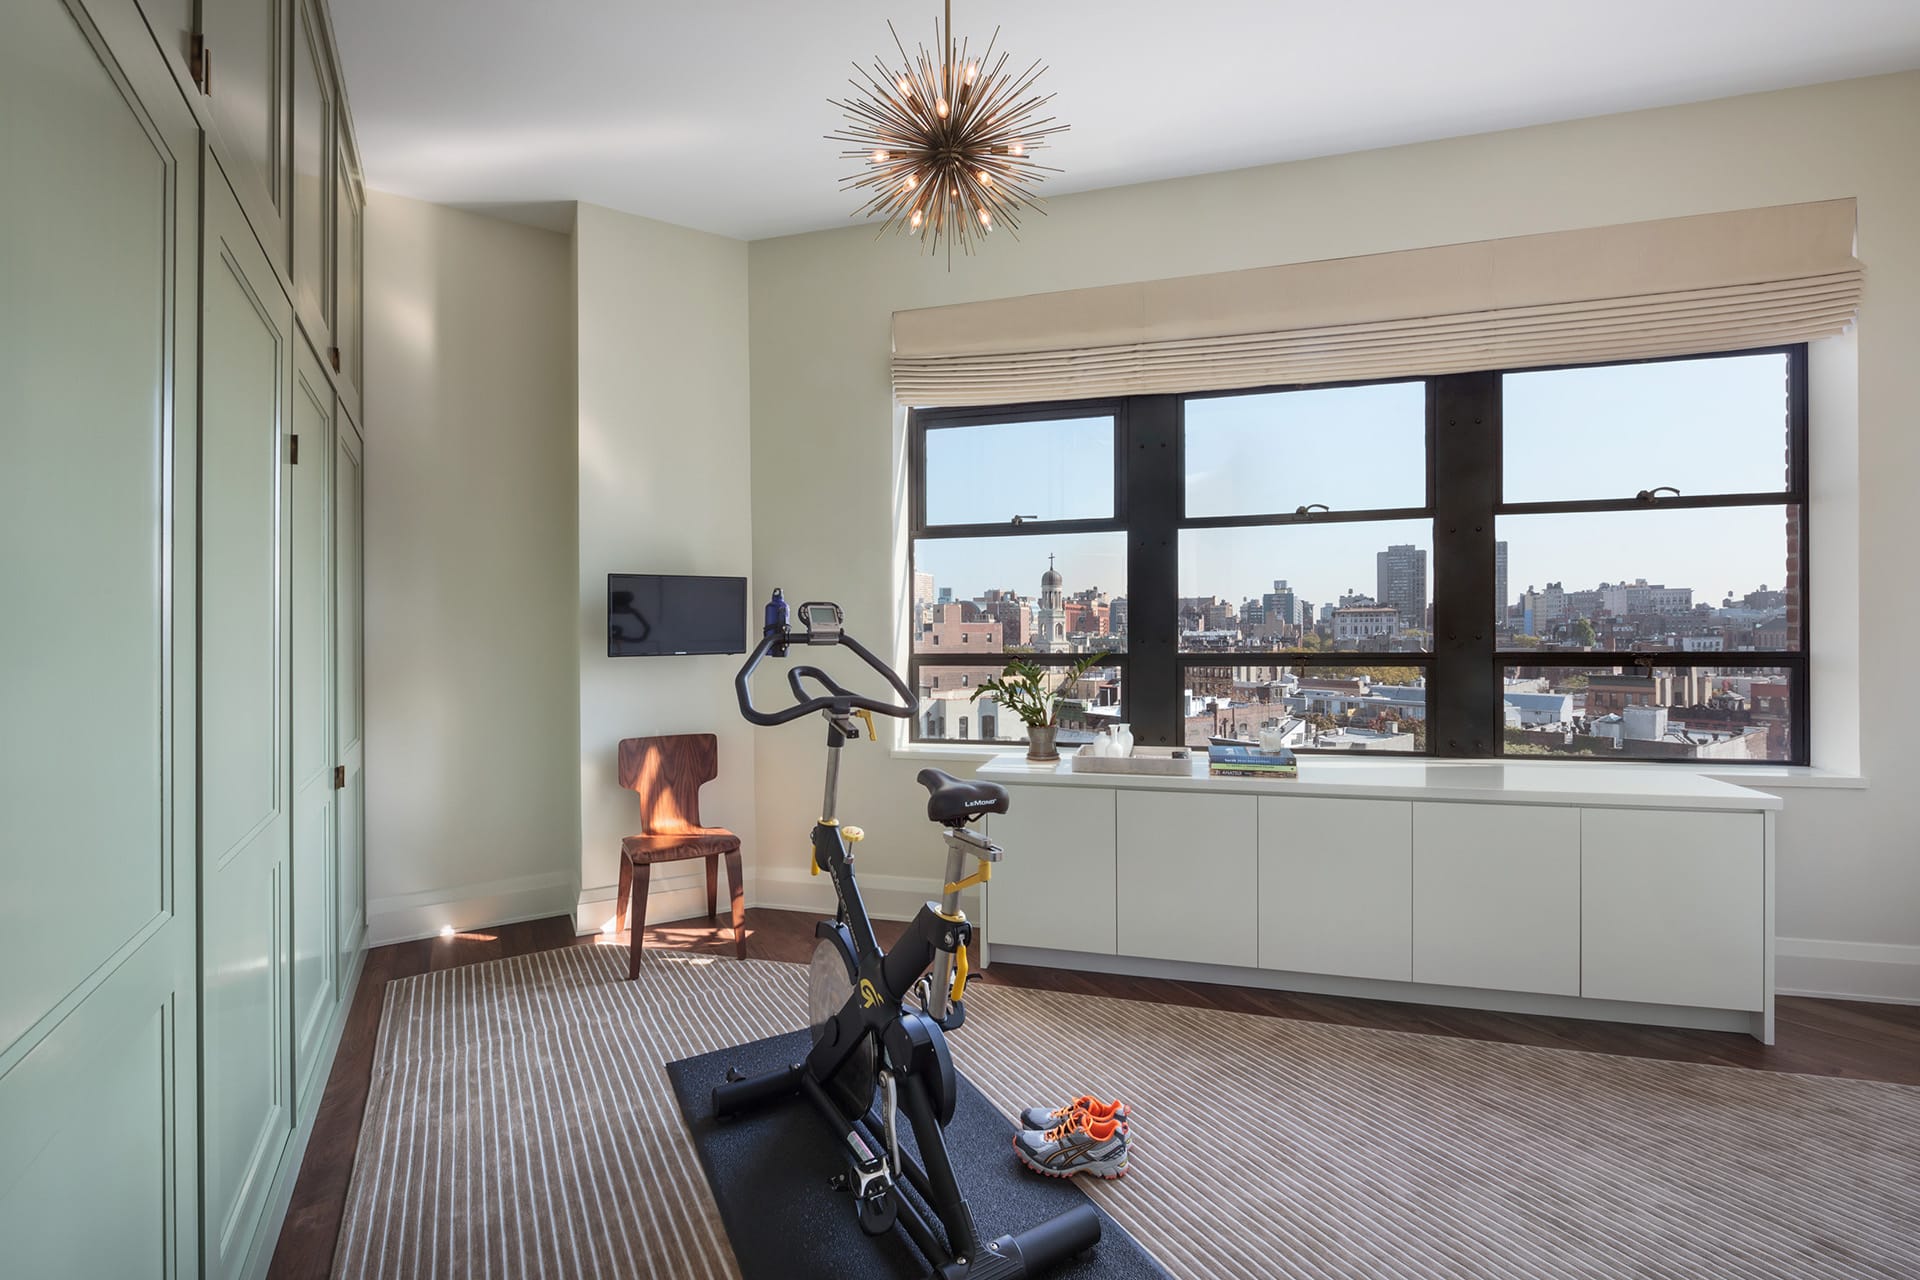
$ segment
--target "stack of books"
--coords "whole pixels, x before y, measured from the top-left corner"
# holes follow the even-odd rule
[[[1215,744],[1208,748],[1209,774],[1216,777],[1256,777],[1280,779],[1296,778],[1298,771],[1297,758],[1292,751],[1284,748],[1275,752],[1266,752],[1252,746]]]

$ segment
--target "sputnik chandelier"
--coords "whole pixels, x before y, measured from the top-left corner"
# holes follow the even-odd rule
[[[946,246],[950,266],[954,244],[969,254],[983,237],[1000,225],[1017,234],[1021,211],[1043,212],[1033,188],[1045,174],[1061,171],[1036,162],[1033,152],[1045,149],[1047,138],[1069,127],[1037,115],[1054,97],[1034,90],[1046,67],[1037,60],[1019,75],[1007,72],[1009,54],[995,52],[999,29],[977,59],[952,35],[951,0],[946,1],[945,22],[936,26],[937,57],[922,45],[910,56],[889,21],[904,69],[890,69],[877,57],[871,71],[856,64],[855,96],[838,102],[848,123],[828,139],[849,144],[842,157],[861,162],[862,170],[842,180],[842,189],[863,192],[866,201],[852,216],[885,219],[880,229],[917,235],[929,252]]]

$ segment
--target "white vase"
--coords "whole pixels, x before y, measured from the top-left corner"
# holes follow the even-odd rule
[[[1096,730],[1092,739],[1081,751],[1091,758],[1106,758],[1115,755],[1115,744],[1107,728],[1103,726]]]
[[[1134,748],[1134,739],[1129,723],[1120,722],[1113,725],[1111,730],[1115,755],[1121,758],[1130,758]]]

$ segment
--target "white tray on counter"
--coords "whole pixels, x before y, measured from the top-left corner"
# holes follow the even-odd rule
[[[1077,773],[1130,774],[1140,775],[1183,776],[1191,774],[1195,759],[1205,759],[1204,753],[1197,756],[1192,750],[1183,748],[1136,746],[1130,757],[1093,757],[1083,749],[1070,756],[1070,770]]]

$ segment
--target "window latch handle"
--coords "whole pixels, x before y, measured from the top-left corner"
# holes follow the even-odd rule
[[[1035,515],[1020,515],[1016,514],[1011,519],[1011,524],[1017,528],[1027,521],[1032,521],[1040,519]]]
[[[1674,496],[1682,496],[1677,488],[1670,486],[1660,486],[1650,489],[1642,489],[1635,495],[1638,501],[1647,504],[1653,504],[1661,494],[1670,494]]]
[[[1330,509],[1326,504],[1315,503],[1298,506],[1294,514],[1300,517],[1306,517],[1316,511],[1329,511]]]

